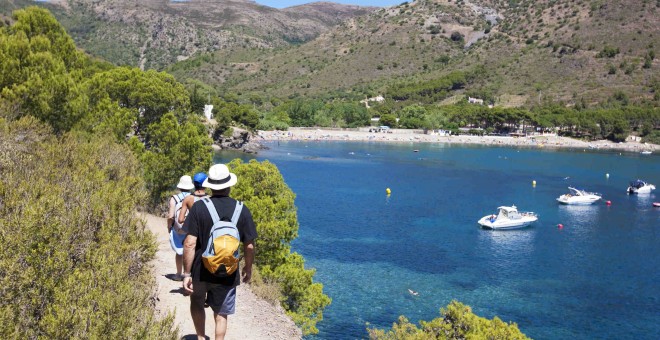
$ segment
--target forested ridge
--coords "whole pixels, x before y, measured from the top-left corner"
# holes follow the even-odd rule
[[[156,319],[154,309],[154,284],[148,264],[155,254],[155,240],[135,214],[137,208],[154,209],[162,205],[181,175],[207,170],[211,163],[211,133],[214,127],[205,125],[186,88],[167,73],[115,66],[88,56],[78,49],[62,27],[48,11],[35,7],[14,12],[11,25],[0,26],[0,216],[0,234],[5,245],[0,252],[0,279],[3,285],[0,295],[0,334],[7,338],[178,338],[171,317]],[[304,269],[304,258],[290,251],[289,243],[297,236],[298,225],[293,194],[273,164],[235,161],[229,167],[242,179],[232,194],[248,203],[253,212],[259,235],[256,265],[260,280],[257,284],[268,287],[273,301],[281,304],[306,333],[314,333],[330,300],[323,292],[322,284],[313,282],[314,270]],[[241,116],[228,116],[229,124],[240,124]]]

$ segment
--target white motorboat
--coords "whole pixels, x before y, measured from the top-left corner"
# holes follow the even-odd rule
[[[649,193],[653,190],[655,190],[655,186],[652,184],[646,182],[639,179],[635,180],[637,181],[631,181],[629,186],[627,190],[628,194],[644,194]]]
[[[652,151],[649,151],[648,150],[640,152],[640,154],[644,155],[648,155],[652,154]]]
[[[569,193],[560,196],[557,200],[559,203],[569,205],[589,205],[594,203],[601,199],[603,196],[597,193],[589,192],[571,187],[568,187]]]
[[[532,212],[519,212],[514,204],[513,206],[504,206],[498,207],[499,211],[497,215],[488,215],[481,218],[478,222],[482,227],[492,229],[516,229],[525,227],[538,220],[538,216]]]

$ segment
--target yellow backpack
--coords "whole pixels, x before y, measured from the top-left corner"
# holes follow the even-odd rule
[[[243,207],[243,203],[238,200],[230,222],[221,221],[217,213],[215,206],[209,198],[201,199],[205,204],[212,218],[213,222],[210,232],[209,240],[202,256],[202,261],[206,269],[215,276],[222,277],[226,277],[232,275],[238,268],[239,258],[240,234],[237,228],[237,223]]]

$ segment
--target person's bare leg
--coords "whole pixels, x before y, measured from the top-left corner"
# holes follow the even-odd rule
[[[224,340],[227,328],[227,315],[220,314],[216,314],[214,315],[215,319],[215,339],[218,340]]]
[[[183,258],[183,256],[181,255],[179,255],[175,253],[176,270],[177,270],[176,274],[179,278],[182,274]]]
[[[191,300],[190,309],[191,315],[195,329],[198,340],[206,340],[205,333],[205,319],[204,300],[196,299],[191,295]]]

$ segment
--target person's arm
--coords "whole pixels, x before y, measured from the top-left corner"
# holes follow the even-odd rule
[[[184,240],[183,245],[183,273],[184,277],[182,285],[184,290],[189,293],[193,293],[193,289],[191,273],[195,252],[195,248],[198,237],[188,234]]]
[[[175,204],[174,197],[170,197],[169,202],[169,208],[167,218],[167,226],[168,232],[170,232],[174,221],[175,209]]]
[[[241,273],[243,283],[249,283],[251,279],[252,271],[252,266],[254,259],[255,253],[255,249],[254,240],[249,240],[251,241],[244,242],[244,254],[245,264],[243,269]]]
[[[182,225],[184,224],[187,212],[194,202],[194,197],[193,195],[189,195],[184,198],[180,212],[178,216],[177,217],[178,223]]]

